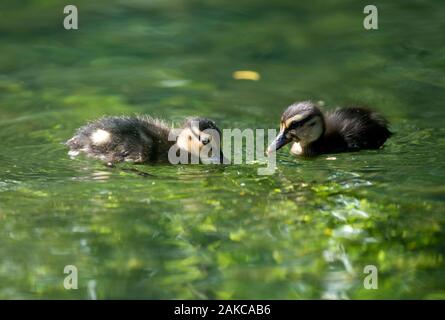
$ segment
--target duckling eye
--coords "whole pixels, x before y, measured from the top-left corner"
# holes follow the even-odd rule
[[[292,122],[289,127],[289,130],[294,130],[298,127],[298,123],[296,122]]]
[[[211,137],[210,137],[204,136],[206,137],[201,137],[201,142],[205,145],[209,143],[211,139]]]

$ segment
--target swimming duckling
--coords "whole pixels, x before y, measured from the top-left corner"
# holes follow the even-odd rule
[[[267,153],[274,152],[290,142],[294,142],[291,149],[291,153],[295,155],[310,156],[314,156],[327,153],[334,153],[350,151],[356,151],[362,149],[377,149],[381,147],[391,134],[387,127],[388,123],[384,117],[375,112],[362,108],[355,107],[338,109],[334,111],[323,113],[313,102],[307,101],[291,104],[283,113],[281,118],[280,131],[278,135],[268,148]]]
[[[70,148],[69,155],[73,157],[83,153],[90,157],[102,160],[111,165],[118,162],[148,163],[165,162],[169,161],[169,152],[173,146],[176,152],[185,151],[187,158],[192,154],[200,160],[200,155],[206,154],[202,151],[205,146],[207,150],[212,149],[208,159],[220,164],[224,159],[219,147],[220,131],[213,121],[202,118],[187,118],[180,130],[168,126],[164,121],[146,116],[138,116],[134,117],[105,117],[90,123],[78,129],[75,135],[65,143]],[[217,151],[217,157],[211,156]]]

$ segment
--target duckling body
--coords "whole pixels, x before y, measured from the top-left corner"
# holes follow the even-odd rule
[[[146,163],[150,163],[165,162],[169,161],[169,150],[176,144],[180,142],[178,147],[192,153],[192,148],[198,152],[206,143],[210,139],[208,134],[204,133],[204,130],[211,129],[219,133],[219,130],[212,120],[197,118],[191,118],[187,119],[182,129],[180,129],[177,139],[172,139],[171,135],[173,128],[168,126],[164,121],[146,116],[139,116],[135,117],[105,117],[89,123],[83,127],[79,128],[74,136],[65,143],[70,148],[69,155],[76,156],[81,153],[93,158],[99,159],[109,164],[121,162]],[[190,142],[184,145],[183,141]]]
[[[364,108],[356,107],[344,108],[329,112],[322,112],[320,108],[311,102],[306,101],[293,104],[286,109],[283,114],[281,120],[281,129],[279,134],[275,140],[268,148],[268,153],[277,150],[288,143],[293,142],[291,152],[295,155],[310,156],[314,156],[322,154],[355,151],[366,149],[379,149],[389,137],[391,133],[388,129],[388,123],[386,119],[378,113]]]

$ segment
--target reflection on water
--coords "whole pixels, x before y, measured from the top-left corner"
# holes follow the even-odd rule
[[[324,290],[321,296],[322,299],[349,299],[347,292],[352,286],[352,282],[356,279],[357,275],[352,266],[343,246],[334,240],[331,240],[327,248],[323,253],[324,258],[328,264],[328,269],[323,280],[324,286]]]
[[[0,22],[0,114],[0,284],[0,298],[67,298],[100,299],[108,298],[283,299],[445,298],[444,255],[444,128],[443,36],[439,32],[445,7],[442,3],[378,4],[382,15],[378,32],[363,31],[362,8],[352,1],[297,3],[293,1],[250,1],[232,4],[219,0],[211,2],[198,0],[77,2],[82,18],[77,32],[62,31],[58,1],[34,1],[3,4],[5,14]],[[79,126],[102,115],[146,113],[180,123],[185,116],[196,115],[212,118],[223,128],[278,128],[281,110],[292,101],[310,99],[325,101],[327,108],[348,103],[363,102],[388,116],[395,134],[382,150],[333,155],[311,159],[295,159],[284,150],[278,154],[276,174],[269,176],[257,176],[258,163],[227,166],[140,166],[124,165],[111,168],[85,158],[71,160],[62,144]],[[73,264],[80,270],[79,290],[63,290],[63,266]],[[379,290],[368,290],[363,287],[365,265],[376,265],[379,272]]]

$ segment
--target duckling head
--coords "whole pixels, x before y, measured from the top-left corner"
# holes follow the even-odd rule
[[[213,121],[205,118],[187,118],[183,124],[183,128],[177,139],[177,144],[180,148],[197,157],[204,162],[221,163],[224,158],[221,149],[221,132],[220,130]]]
[[[309,101],[305,101],[292,104],[282,114],[280,125],[280,131],[276,138],[268,147],[267,152],[269,154],[279,149],[285,145],[293,141],[298,143],[303,147],[319,139],[323,134],[325,130],[325,125],[323,115],[319,108],[313,103]]]

